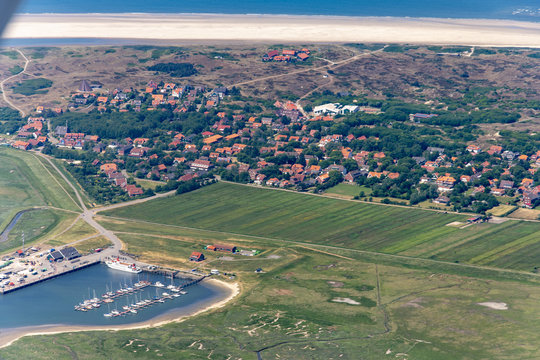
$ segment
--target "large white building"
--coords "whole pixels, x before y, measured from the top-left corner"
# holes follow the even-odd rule
[[[335,115],[340,114],[342,115],[357,112],[359,107],[355,105],[346,105],[344,106],[338,103],[329,103],[314,107],[313,111],[315,115]]]

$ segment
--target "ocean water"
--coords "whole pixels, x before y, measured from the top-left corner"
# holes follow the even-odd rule
[[[222,291],[216,287],[204,282],[186,288],[187,294],[150,306],[134,314],[112,318],[107,318],[102,315],[116,308],[122,312],[122,306],[135,302],[134,294],[120,297],[111,304],[102,304],[100,308],[86,312],[75,311],[74,306],[89,298],[93,297],[94,292],[99,297],[112,287],[115,291],[125,284],[131,285],[139,280],[160,281],[166,285],[170,284],[170,279],[166,279],[162,276],[147,273],[133,274],[111,269],[104,265],[95,265],[0,296],[0,333],[6,330],[24,327],[32,327],[48,325],[118,325],[142,322],[172,313],[184,314],[223,296]],[[156,294],[160,295],[164,291],[171,293],[166,289],[158,289],[154,287],[148,287],[136,293],[137,299],[153,298]],[[176,278],[174,282],[176,286],[189,280]]]
[[[24,0],[18,13],[203,13],[226,14],[274,14],[307,15],[362,16],[423,17],[459,18],[511,19],[525,21],[540,21],[540,0],[377,0],[340,0],[336,1],[320,0],[173,0],[150,1],[146,0],[115,1],[107,0]]]

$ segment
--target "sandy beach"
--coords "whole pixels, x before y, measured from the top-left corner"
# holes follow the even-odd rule
[[[363,42],[386,43],[432,44],[452,44],[489,46],[540,47],[540,23],[503,20],[412,18],[312,16],[260,15],[174,14],[170,15],[160,14],[27,14],[15,16],[3,35],[7,38],[58,38],[151,39],[173,41],[247,41],[268,42],[272,41],[289,42]]]
[[[162,326],[169,323],[185,321],[188,318],[210,310],[222,308],[229,302],[239,294],[240,290],[238,283],[231,284],[226,282],[214,279],[210,279],[204,281],[220,288],[224,291],[220,299],[201,305],[197,308],[186,312],[166,314],[145,322],[114,326],[78,326],[56,325],[49,325],[19,328],[11,330],[4,330],[0,331],[0,348],[6,347],[10,345],[15,341],[25,336],[55,334],[69,332],[94,331],[114,331],[132,329],[144,329]]]

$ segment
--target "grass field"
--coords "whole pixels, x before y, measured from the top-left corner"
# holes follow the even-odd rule
[[[464,221],[466,216],[414,209],[366,204],[281,191],[275,191],[224,183],[219,183],[194,192],[101,213],[104,215],[193,228],[221,231],[231,234],[245,235],[299,242],[330,245],[337,247],[371,251],[456,262],[461,262],[530,271],[539,264],[540,244],[537,240],[540,224],[521,221],[510,221],[500,224],[476,224],[463,229],[446,225],[455,221]],[[115,230],[129,231],[129,224]]]
[[[257,359],[256,350],[265,359],[453,359],[513,359],[536,358],[538,354],[537,339],[540,287],[524,282],[489,280],[446,274],[435,265],[427,271],[379,263],[350,260],[297,247],[275,247],[254,260],[212,262],[212,266],[235,273],[242,279],[243,293],[226,308],[192,318],[180,323],[166,325],[155,329],[106,332],[85,332],[23,338],[11,346],[0,350],[0,356],[5,359],[33,358],[38,359],[117,359],[126,358],[149,359]],[[477,304],[489,301],[508,303],[509,310],[498,311]],[[146,238],[147,247],[157,247],[162,241],[157,238]],[[173,248],[170,255],[183,255],[183,249]],[[252,270],[261,266],[266,273],[256,274]],[[334,301],[340,299],[350,300],[353,304]]]
[[[154,190],[158,185],[164,185],[167,183],[160,181],[156,181],[140,179],[136,178],[135,180],[137,184],[141,186],[144,189],[150,189]]]
[[[77,250],[82,254],[87,254],[91,252],[89,251],[99,248],[103,248],[107,247],[111,245],[111,243],[108,239],[103,236],[98,236],[96,237],[82,241],[74,245]]]
[[[487,213],[493,216],[507,216],[505,215],[512,213],[515,209],[516,211],[517,207],[513,205],[500,205],[487,211]]]
[[[24,232],[25,244],[26,247],[30,246],[55,231],[59,231],[64,226],[66,221],[69,221],[71,214],[59,211],[44,209],[40,209],[24,213],[11,231],[6,242],[0,243],[0,252],[4,252],[11,250],[20,249],[22,245],[22,237]]]
[[[517,218],[535,220],[540,220],[540,210],[536,209],[530,209],[520,208],[510,214],[509,217],[512,218]]]
[[[4,214],[4,208],[8,207],[25,208],[35,206],[45,205],[75,211],[79,210],[67,191],[59,184],[63,184],[56,175],[33,154],[26,152],[13,150],[8,148],[0,148],[0,207],[4,207],[0,213]]]
[[[369,196],[373,191],[368,187],[355,185],[356,184],[349,184],[341,183],[325,191],[325,194],[340,197],[351,199],[358,195],[362,191],[364,192],[365,196]]]

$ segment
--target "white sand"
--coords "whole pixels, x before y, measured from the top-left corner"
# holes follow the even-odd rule
[[[339,298],[341,297],[332,299],[333,302],[344,303],[346,303],[352,305],[360,305],[360,303],[352,299],[348,298]]]
[[[489,46],[517,46],[540,47],[540,23],[523,22],[503,20],[458,19],[367,17],[306,16],[264,15],[173,14],[45,14],[33,15],[16,15],[3,36],[10,38],[104,38],[176,40],[257,41],[318,42],[361,42],[482,45]]]
[[[508,310],[508,306],[506,303],[502,302],[481,302],[483,303],[479,303],[477,304],[483,306],[496,310]]]
[[[55,334],[69,332],[94,331],[114,331],[130,329],[144,329],[158,327],[169,323],[185,321],[188,318],[210,310],[222,308],[240,293],[240,289],[238,283],[231,284],[226,282],[214,279],[204,280],[227,291],[226,292],[226,297],[217,302],[204,306],[197,310],[186,313],[180,316],[176,315],[163,316],[156,319],[138,323],[124,325],[110,326],[74,326],[58,325],[30,327],[15,329],[12,331],[4,331],[0,332],[0,348],[7,347],[20,338],[25,336]]]

